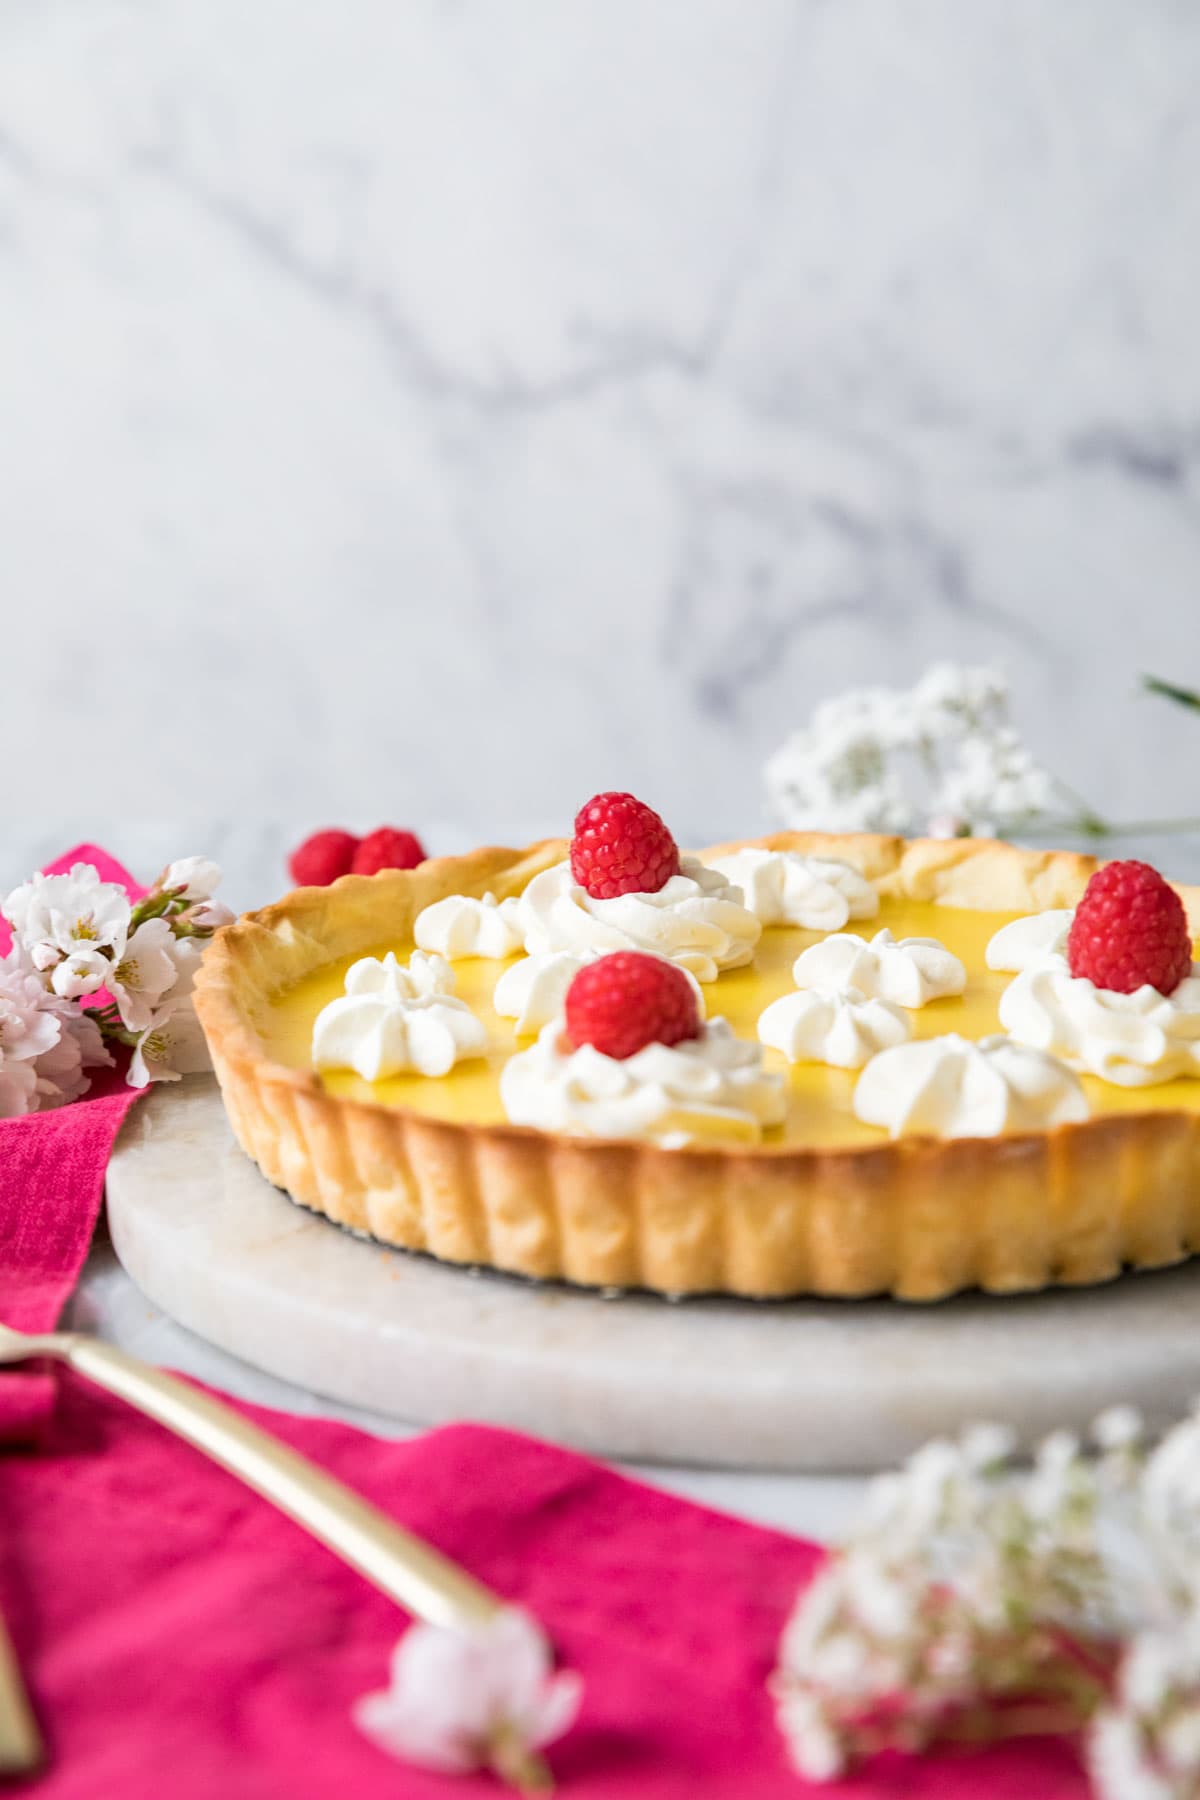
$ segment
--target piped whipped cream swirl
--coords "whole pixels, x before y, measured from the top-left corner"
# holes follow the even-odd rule
[[[840,991],[802,990],[779,997],[760,1014],[757,1030],[761,1042],[782,1052],[790,1062],[817,1062],[848,1069],[860,1068],[883,1049],[906,1042],[912,1036],[913,1026],[905,1009],[852,988]]]
[[[345,994],[326,1005],[314,1021],[312,1055],[317,1069],[351,1069],[368,1082],[411,1071],[432,1077],[445,1075],[458,1061],[483,1054],[486,1046],[486,1028],[465,1003],[454,995],[454,973],[442,958],[416,951],[405,969],[390,952],[382,961],[369,956],[352,964],[345,976]]]
[[[1183,1076],[1200,1076],[1200,964],[1192,964],[1192,973],[1168,996],[1147,985],[1127,994],[1100,988],[1086,978],[1073,976],[1064,956],[1049,956],[1017,976],[1000,997],[999,1020],[1015,1041],[1050,1052],[1072,1067],[1121,1087],[1144,1087]]]
[[[505,959],[523,948],[524,924],[519,899],[508,898],[498,903],[493,894],[487,893],[481,898],[453,894],[424,908],[414,922],[414,939],[419,949],[451,959],[474,958]]]
[[[493,1008],[498,1015],[515,1019],[514,1033],[518,1036],[534,1036],[551,1020],[562,1016],[570,983],[579,970],[604,952],[597,951],[581,955],[564,952],[547,952],[524,957],[505,970],[497,982],[493,994]],[[701,985],[686,967],[683,971],[695,992],[700,1016],[704,1017],[705,1007]]]
[[[723,873],[730,883],[742,889],[745,904],[764,926],[789,924],[812,930],[837,931],[850,920],[875,918],[881,905],[875,888],[854,867],[840,861],[750,847],[710,859],[708,866]]]
[[[535,877],[521,896],[526,949],[532,956],[560,950],[578,955],[619,950],[640,950],[664,957],[704,981],[713,981],[722,970],[742,966],[751,960],[762,929],[757,917],[742,904],[742,893],[720,873],[687,856],[681,857],[680,870],[655,893],[630,893],[609,899],[595,899],[573,879],[569,862],[560,863]]]
[[[974,1042],[954,1033],[886,1049],[868,1063],[856,1085],[853,1110],[863,1122],[885,1128],[893,1138],[916,1133],[944,1138],[993,1136],[1011,1132],[1036,1131],[1088,1118],[1090,1109],[1077,1077],[1056,1058],[997,1034]]]
[[[781,1123],[785,1112],[784,1077],[764,1070],[760,1046],[736,1036],[725,1019],[710,1020],[700,1037],[671,1046],[653,1042],[626,1059],[612,1059],[588,1045],[574,1050],[566,1040],[561,1018],[546,1024],[533,1045],[511,1058],[502,1071],[499,1092],[511,1122],[581,1136],[605,1138],[648,1138],[675,1145],[701,1138],[757,1141],[765,1127]]]
[[[997,931],[987,945],[985,957],[988,968],[995,971],[1019,973],[1055,955],[1065,955],[1067,940],[1074,917],[1074,909],[1053,909],[1044,912],[1014,919]]]
[[[804,950],[793,965],[793,978],[798,988],[845,992],[852,988],[865,997],[908,1008],[920,1008],[932,1000],[964,993],[967,979],[964,964],[936,938],[906,938],[897,941],[885,927],[869,941],[849,932],[834,934]]]

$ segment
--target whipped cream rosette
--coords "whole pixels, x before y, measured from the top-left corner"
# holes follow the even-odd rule
[[[975,1041],[951,1033],[886,1049],[868,1063],[856,1085],[853,1110],[861,1121],[886,1129],[892,1137],[920,1134],[944,1138],[995,1136],[1004,1133],[1042,1130],[1089,1117],[1088,1103],[1076,1075],[1055,1057],[997,1034]]]
[[[519,951],[523,946],[524,924],[519,900],[510,897],[498,903],[493,893],[485,893],[482,898],[460,895],[450,895],[421,910],[414,923],[414,939],[419,949],[451,959],[478,958],[504,960]]]
[[[415,951],[405,969],[391,952],[383,960],[365,956],[346,970],[343,995],[323,1007],[313,1025],[312,1058],[317,1069],[351,1069],[368,1082],[411,1071],[433,1077],[444,1075],[459,1061],[485,1053],[486,1028],[468,1006],[454,995],[454,975],[443,958]]]
[[[966,971],[962,961],[937,940],[918,936],[896,940],[888,929],[882,929],[869,941],[855,934],[837,933],[804,950],[793,965],[793,978],[797,987],[832,992],[855,990],[864,997],[907,1008],[919,1008],[936,999],[963,994],[966,986]]]
[[[566,1038],[562,1019],[554,1019],[542,1029],[535,1043],[506,1063],[500,1079],[501,1097],[510,1122],[574,1135],[608,1138],[651,1138],[675,1144],[711,1137],[747,1141],[758,1140],[764,1128],[781,1123],[786,1112],[783,1077],[764,1070],[760,1046],[736,1036],[725,1019],[709,1020],[698,1037],[672,1045],[652,1041],[627,1058],[613,1058],[588,1045],[574,1049]]]
[[[999,1020],[1015,1041],[1049,1052],[1073,1068],[1121,1087],[1142,1087],[1200,1073],[1200,964],[1168,996],[1147,985],[1127,994],[1099,987],[1085,977],[1073,976],[1064,956],[1049,956],[1017,976],[1000,997]]]
[[[1051,957],[1064,955],[1075,909],[1053,909],[1045,912],[1017,918],[1000,928],[989,941],[985,955],[987,967],[992,971],[1018,973]]]
[[[876,917],[880,903],[875,887],[855,869],[842,861],[750,847],[709,858],[707,866],[722,873],[731,884],[741,889],[746,907],[766,926],[789,924],[811,930],[837,931],[849,921]]]
[[[687,856],[679,858],[679,869],[654,892],[626,892],[611,898],[596,898],[575,880],[567,861],[536,875],[521,897],[526,949],[530,956],[562,951],[582,956],[605,951],[636,950],[658,955],[693,974],[700,981],[713,981],[721,971],[750,963],[762,929],[758,918],[742,904],[741,890],[728,882],[724,875]]]
[[[907,1041],[914,1031],[906,1010],[894,1004],[867,996],[853,987],[843,990],[808,989],[781,996],[765,1008],[758,1021],[758,1036],[765,1045],[779,1050],[792,1062],[816,1062],[848,1069],[860,1068],[881,1050]]]

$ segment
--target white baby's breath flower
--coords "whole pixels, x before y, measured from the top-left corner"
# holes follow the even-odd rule
[[[797,828],[912,832],[925,817],[934,836],[976,835],[991,821],[1018,823],[1050,808],[1060,799],[1059,790],[1007,722],[1008,685],[995,670],[935,664],[912,689],[868,688],[853,690],[819,704],[805,727],[794,733],[769,759],[764,774],[771,809],[784,824]]]
[[[156,891],[171,892],[188,901],[205,901],[211,898],[222,878],[222,871],[219,865],[210,859],[198,856],[192,856],[173,861],[166,867],[155,885]]]
[[[1128,1405],[1116,1405],[1102,1412],[1093,1423],[1091,1436],[1101,1450],[1114,1452],[1128,1449],[1142,1441],[1144,1433],[1144,1424],[1141,1414],[1135,1407]]]
[[[133,1031],[145,1030],[168,992],[175,987],[178,971],[174,953],[177,942],[169,922],[160,916],[143,921],[130,935],[119,960],[111,967],[107,981],[125,1027]]]
[[[1200,1789],[1200,1620],[1193,1615],[1167,1630],[1144,1631],[1133,1638],[1121,1665],[1112,1701],[1093,1727],[1089,1745],[1089,1764],[1097,1792],[1107,1800],[1137,1800],[1143,1795],[1164,1800],[1194,1800]]]
[[[167,1004],[153,1016],[136,1041],[131,1059],[128,1077],[129,1084],[139,1088],[160,1080],[176,1080],[186,1074],[202,1071],[210,1066],[206,1043],[197,1017],[189,1001],[168,1000]]]
[[[1087,1758],[1094,1791],[1103,1800],[1179,1800],[1174,1785],[1151,1766],[1140,1727],[1134,1719],[1122,1713],[1111,1712],[1101,1715],[1094,1723],[1087,1738]]]
[[[12,892],[4,903],[4,914],[12,925],[17,946],[25,958],[42,972],[56,967],[64,959],[100,952],[117,958],[123,950],[129,928],[131,907],[127,895],[119,885],[102,881],[93,867],[80,862],[63,875],[38,875]]]
[[[999,1468],[1013,1456],[1016,1446],[1016,1435],[1010,1427],[993,1423],[982,1423],[968,1428],[962,1435],[960,1442],[963,1459],[972,1471],[984,1472]]]
[[[532,1619],[519,1609],[508,1608],[476,1627],[458,1630],[416,1623],[403,1635],[392,1656],[389,1688],[360,1699],[353,1712],[358,1725],[380,1748],[405,1761],[444,1772],[465,1772],[484,1766],[509,1775],[523,1752],[550,1744],[567,1732],[576,1717],[583,1690],[578,1674],[554,1670],[550,1646]]]
[[[798,1773],[807,1780],[823,1783],[837,1780],[846,1770],[847,1760],[838,1736],[817,1697],[809,1690],[797,1688],[785,1692],[778,1701],[777,1714],[793,1765]]]

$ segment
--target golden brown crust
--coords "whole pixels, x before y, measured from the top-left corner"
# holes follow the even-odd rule
[[[714,1291],[761,1297],[891,1295],[929,1301],[971,1287],[1004,1292],[1104,1281],[1126,1266],[1161,1267],[1200,1249],[1200,1114],[1166,1110],[1107,1116],[1025,1137],[960,1140],[915,1139],[817,1150],[792,1143],[664,1148],[654,1144],[573,1139],[507,1125],[452,1124],[409,1110],[334,1097],[311,1071],[288,1068],[268,1058],[259,1027],[273,998],[322,965],[407,936],[418,910],[449,893],[512,895],[567,853],[564,840],[548,840],[525,851],[492,848],[294,893],[218,933],[198,974],[196,999],[235,1136],[268,1178],[304,1205],[389,1244],[535,1277],[681,1293]],[[779,833],[755,843],[841,857],[891,895],[974,909],[1017,911],[1074,905],[1099,862],[1075,853],[1027,850],[985,840],[911,840],[866,834]],[[1200,929],[1200,890],[1180,888],[1194,930]]]

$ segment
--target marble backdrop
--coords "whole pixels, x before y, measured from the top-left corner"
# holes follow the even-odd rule
[[[6,803],[81,812],[99,786],[147,814],[476,820],[488,836],[561,817],[595,786],[635,786],[695,837],[757,820],[761,757],[826,691],[862,679],[910,678],[937,655],[1002,662],[1016,680],[1023,724],[1046,757],[1114,813],[1200,811],[1200,723],[1135,694],[1144,667],[1200,682],[1200,8],[1185,0],[130,0],[0,0],[0,584],[7,644],[3,688]]]

